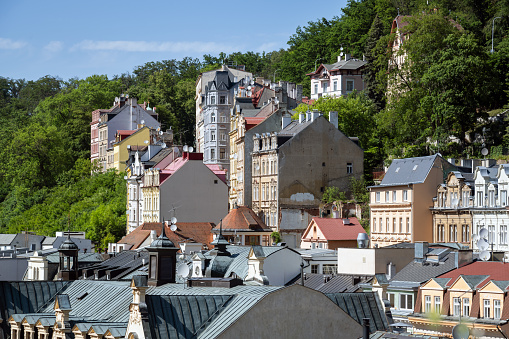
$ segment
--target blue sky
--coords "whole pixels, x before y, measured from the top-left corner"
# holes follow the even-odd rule
[[[106,74],[110,77],[114,75],[132,71],[136,67],[150,61],[170,59],[181,59],[186,56],[201,58],[205,54],[217,55],[222,51],[226,53],[241,51],[267,52],[281,48],[287,48],[288,38],[295,32],[296,28],[323,17],[330,19],[341,14],[341,10],[346,4],[346,0],[304,1],[300,0],[288,1],[163,1],[155,0],[133,1],[90,0],[86,1],[64,0],[0,0],[0,76],[17,79],[35,80],[46,75],[58,76],[64,80],[74,77],[83,78],[95,74]]]

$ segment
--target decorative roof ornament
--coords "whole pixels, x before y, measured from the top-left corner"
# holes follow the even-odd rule
[[[162,225],[162,231],[159,237],[151,243],[150,247],[155,248],[175,248],[175,246],[173,242],[166,236],[165,231],[165,222],[163,218]]]
[[[219,234],[216,238],[211,244],[212,246],[213,244],[216,249],[217,247],[217,255],[230,255],[230,253],[228,252],[226,247],[230,244],[229,243],[224,237],[222,234],[222,220],[221,218],[220,225],[220,230]]]

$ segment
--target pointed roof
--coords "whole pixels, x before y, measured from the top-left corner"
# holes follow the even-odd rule
[[[339,240],[357,240],[358,233],[366,233],[359,221],[354,217],[342,219],[343,218],[327,218],[313,217],[311,221],[303,235],[303,239],[309,233],[313,225],[315,225],[320,229],[326,240],[330,241]]]
[[[258,232],[263,231],[272,232],[272,229],[265,224],[262,220],[253,210],[248,207],[244,206],[238,206],[232,209],[231,209],[227,216],[223,219],[221,223],[214,228],[216,232],[222,226],[223,230],[228,231],[256,231]]]
[[[161,225],[161,233],[158,238],[151,243],[150,247],[153,248],[176,248],[173,242],[166,236],[165,227],[165,223],[164,219]]]

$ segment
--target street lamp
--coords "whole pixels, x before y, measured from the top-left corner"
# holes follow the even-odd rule
[[[316,62],[319,60],[323,60],[323,58],[317,58],[315,61],[315,67],[314,68],[316,72]]]
[[[495,17],[494,19],[493,17],[492,24],[492,42],[491,53],[494,53],[494,47],[493,43],[494,37],[494,24],[496,19],[500,19],[502,17]]]
[[[275,78],[276,72],[280,70],[281,69],[276,69],[274,72],[273,79],[274,84],[275,82]]]

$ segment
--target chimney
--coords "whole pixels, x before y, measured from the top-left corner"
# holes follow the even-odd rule
[[[337,58],[337,62],[343,61],[342,60],[342,56],[340,55],[339,54]]]
[[[329,114],[329,122],[334,125],[337,130],[338,127],[338,112],[336,111],[330,111]]]
[[[291,122],[292,120],[291,116],[287,115],[283,115],[282,118],[282,129],[286,128]]]
[[[420,242],[415,242],[415,251],[414,258],[416,262],[423,262],[425,258],[425,256],[428,250],[428,242],[418,241]]]
[[[155,230],[151,230],[150,235],[150,241],[151,243],[157,239],[157,231]]]
[[[299,123],[303,123],[305,120],[305,115],[304,113],[300,113],[299,116]]]
[[[308,111],[306,113],[306,120],[304,121],[310,121],[311,119],[311,113],[312,112]]]
[[[297,84],[299,85],[296,85],[296,98],[297,103],[301,103],[302,102],[302,98],[303,86],[301,84]]]
[[[393,278],[396,272],[395,266],[391,261],[387,266],[387,279],[389,280]]]
[[[352,58],[351,54],[347,54],[349,53],[345,54],[345,61],[347,61],[351,59],[352,59]]]
[[[312,122],[316,119],[321,115],[321,112],[317,111],[318,110],[313,110],[311,113],[311,122]]]
[[[362,321],[363,332],[363,336],[362,339],[369,339],[370,335],[370,318],[363,318]]]

